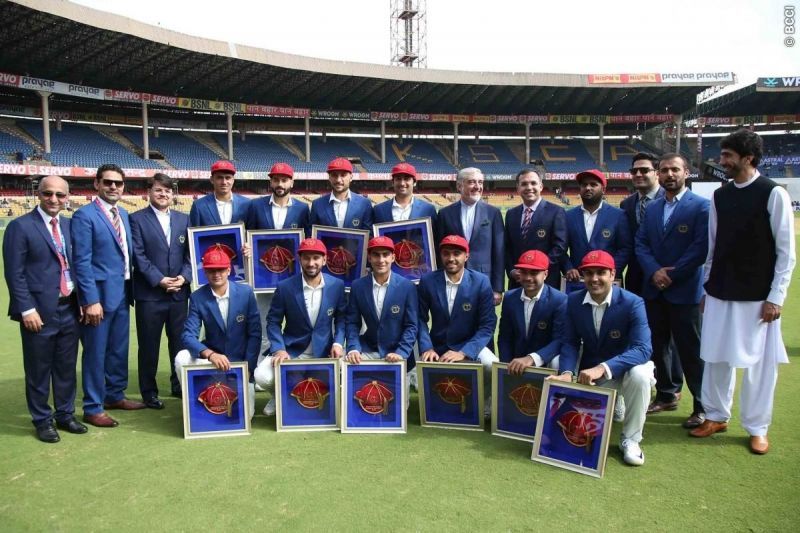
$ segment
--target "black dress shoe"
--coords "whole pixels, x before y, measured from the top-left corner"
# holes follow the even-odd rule
[[[51,422],[40,426],[36,427],[36,431],[37,437],[40,441],[48,443],[56,443],[60,441],[60,437],[56,429]]]
[[[57,421],[56,424],[57,428],[68,432],[74,434],[85,434],[88,430],[87,426],[79,422],[73,417],[69,418],[69,419],[61,421]]]
[[[150,409],[164,409],[165,406],[163,402],[157,397],[152,397],[144,400],[145,406]]]
[[[175,398],[181,399],[182,397],[182,391],[179,389],[173,389],[171,392],[171,396]]]

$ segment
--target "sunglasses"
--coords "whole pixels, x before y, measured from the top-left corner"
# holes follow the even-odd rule
[[[655,170],[654,168],[646,167],[640,167],[636,168],[630,168],[629,171],[631,175],[635,175],[640,174],[645,175]]]
[[[60,199],[63,199],[67,197],[67,194],[63,192],[49,191],[40,191],[39,193],[42,197],[49,198],[53,196],[55,196]]]
[[[120,180],[115,180],[104,178],[101,181],[103,185],[110,188],[114,186],[121,188],[124,186],[124,181]]]

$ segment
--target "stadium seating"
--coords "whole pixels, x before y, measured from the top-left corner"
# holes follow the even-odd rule
[[[197,170],[208,169],[220,157],[205,146],[180,132],[161,130],[158,137],[154,135],[149,135],[149,149],[159,151],[170,164],[179,169],[190,169]],[[125,128],[118,131],[138,147],[142,148],[142,140],[141,129],[133,129]]]
[[[631,161],[633,156],[639,152],[651,152],[640,143],[636,141],[631,142],[626,140],[613,139],[615,140],[604,140],[603,158],[606,168],[609,172],[628,172],[631,167]]]
[[[505,142],[500,140],[483,140],[479,142],[460,142],[459,151],[459,162],[462,167],[479,167],[485,175],[515,175],[523,166],[523,162],[516,157]]]
[[[597,167],[598,163],[594,160],[580,140],[572,139],[555,139],[551,140],[531,140],[531,159],[542,159],[549,173],[572,173],[591,168]]]
[[[296,170],[300,169],[302,161],[294,154],[268,136],[264,135],[249,134],[243,140],[238,136],[234,136],[233,142],[234,152],[234,161],[238,170],[243,171],[262,172],[267,171],[276,162],[280,161],[288,163]],[[212,136],[226,152],[228,148],[227,134],[216,133]]]
[[[9,161],[17,161],[17,153],[22,153],[24,159],[32,156],[34,152],[34,147],[30,144],[19,138],[2,131],[0,131],[0,156]]]

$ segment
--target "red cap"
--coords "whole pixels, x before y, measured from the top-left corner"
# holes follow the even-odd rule
[[[465,238],[461,236],[457,235],[450,235],[443,238],[440,243],[439,246],[440,249],[445,246],[449,246],[459,248],[469,253],[469,245]]]
[[[595,267],[611,269],[611,270],[615,269],[615,264],[614,259],[608,252],[601,250],[593,250],[586,254],[583,258],[578,268],[578,270]]]
[[[391,174],[393,177],[399,175],[409,175],[416,180],[417,176],[416,170],[414,166],[410,164],[405,162],[401,162],[396,165],[392,168]]]
[[[604,188],[607,184],[607,179],[604,173],[597,169],[592,169],[580,172],[577,174],[575,179],[580,183],[582,179],[586,177],[590,177],[599,180]]]
[[[234,174],[237,172],[233,163],[227,160],[220,160],[216,162],[211,166],[211,173],[218,172],[224,172]]]
[[[524,269],[540,271],[548,271],[550,262],[548,256],[542,252],[537,250],[530,250],[523,253],[520,257],[518,261],[513,267],[517,269]]]
[[[273,177],[277,175],[286,176],[293,178],[293,168],[289,164],[282,162],[278,162],[273,165],[268,175],[271,177]]]
[[[384,236],[379,236],[371,239],[368,244],[368,251],[375,249],[379,249],[383,248],[385,249],[389,249],[394,253],[394,244],[391,238]]]
[[[231,267],[231,261],[236,255],[235,251],[225,244],[220,244],[218,243],[211,246],[205,251],[202,257],[202,264],[204,269],[223,269]]]
[[[353,167],[351,163],[348,159],[344,158],[336,158],[330,162],[327,168],[327,172],[338,171],[344,171],[352,173],[353,171]]]
[[[325,255],[327,254],[327,250],[325,244],[321,240],[313,238],[308,238],[303,240],[297,250],[298,255],[304,252],[310,252],[319,253]]]

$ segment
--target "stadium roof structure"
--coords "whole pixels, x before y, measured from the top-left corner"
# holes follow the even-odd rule
[[[697,115],[710,117],[741,116],[754,118],[765,115],[778,115],[797,112],[800,108],[800,76],[759,78],[756,82],[742,88],[701,103],[697,106]]]
[[[0,40],[0,63],[6,72],[81,85],[230,102],[336,110],[493,115],[618,115],[675,114],[694,111],[697,94],[712,86],[734,83],[734,73],[568,74],[497,73],[405,68],[311,58],[186,35],[61,0],[17,0],[0,2],[0,18],[5,24]]]

